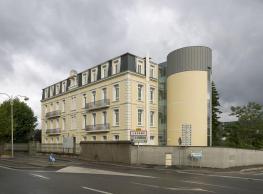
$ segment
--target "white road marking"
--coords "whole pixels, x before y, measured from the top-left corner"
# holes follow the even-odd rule
[[[234,187],[225,186],[221,185],[213,184],[206,183],[194,181],[180,181],[182,182],[194,184],[203,185],[208,186],[212,186],[224,188],[233,188],[234,190]]]
[[[49,178],[39,174],[30,174],[33,176],[47,180],[49,180]]]
[[[263,182],[263,179],[259,179],[246,177],[230,176],[218,175],[205,174],[199,173],[195,173],[180,171],[176,171],[177,173],[188,174],[194,175],[205,176],[211,177],[226,178],[235,179],[246,180],[261,181]]]
[[[202,192],[206,192],[215,193],[215,192],[199,188],[195,188],[179,187],[163,187],[155,185],[147,184],[140,183],[134,182],[130,182],[133,184],[144,186],[154,188],[156,188],[168,190],[186,191],[193,191]]]
[[[84,189],[94,191],[99,193],[108,194],[112,194],[112,193],[100,190],[87,187],[83,186],[81,187]]]
[[[95,174],[107,175],[124,176],[136,177],[147,178],[158,178],[156,177],[143,175],[137,174],[125,173],[112,171],[96,169],[92,168],[77,167],[73,166],[69,166],[69,167],[64,168],[57,171],[59,173],[78,173]]]

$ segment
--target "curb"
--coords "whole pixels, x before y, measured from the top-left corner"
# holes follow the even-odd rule
[[[257,168],[253,168],[243,169],[239,171],[241,172],[248,172],[252,171],[263,170],[263,167],[258,167]]]

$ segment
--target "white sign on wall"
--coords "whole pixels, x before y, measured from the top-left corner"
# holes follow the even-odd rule
[[[135,131],[130,131],[131,142],[132,141],[135,143],[147,143],[147,131],[145,130],[140,131],[136,130],[137,131],[133,130]]]

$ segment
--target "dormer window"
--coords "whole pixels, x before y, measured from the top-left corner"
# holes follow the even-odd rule
[[[150,76],[151,78],[155,78],[155,68],[152,64],[150,67]]]
[[[117,60],[113,60],[112,67],[112,75],[116,74],[120,72],[120,59],[115,59]]]
[[[45,91],[45,96],[43,97],[48,98],[48,88],[46,88]]]
[[[84,72],[83,74],[82,72],[82,85],[84,85],[88,83],[88,72]]]
[[[91,82],[93,82],[97,81],[97,67],[96,69],[92,69],[91,72]]]
[[[136,68],[136,72],[140,74],[144,74],[144,61],[139,59],[137,59],[136,63],[137,61]]]
[[[101,66],[101,79],[106,78],[108,75],[108,64],[105,64]]]
[[[56,95],[60,93],[60,83],[58,84],[56,84]]]
[[[66,91],[66,81],[63,81],[62,84],[62,93]]]
[[[50,96],[51,98],[54,94],[54,85],[50,87]]]

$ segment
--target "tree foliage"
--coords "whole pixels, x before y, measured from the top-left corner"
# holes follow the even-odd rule
[[[22,102],[21,103],[18,99],[14,99],[13,111],[14,127],[14,142],[26,142],[30,139],[37,124],[37,119],[34,115],[34,114],[32,110],[26,103]],[[11,108],[10,101],[4,101],[0,106],[0,142],[10,142],[11,138]]]
[[[230,123],[226,125],[224,130],[226,139],[225,144],[226,146],[244,148],[258,149],[263,148],[263,114],[262,105],[258,104],[254,102],[250,102],[246,105],[241,107],[239,106],[233,107],[232,105],[231,109],[232,113],[230,115],[238,117],[238,121]]]
[[[218,145],[219,145],[220,140],[221,138],[220,134],[220,130],[219,126],[220,124],[219,120],[220,116],[219,116],[221,113],[220,109],[219,94],[217,90],[214,82],[212,82],[212,140],[213,146]]]

